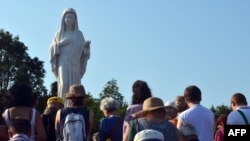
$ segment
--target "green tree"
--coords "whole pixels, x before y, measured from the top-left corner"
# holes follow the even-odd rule
[[[13,37],[12,34],[6,31],[2,30],[0,30],[0,92],[6,92],[9,87],[15,83],[24,83],[29,85],[35,89],[39,94],[47,94],[47,90],[45,86],[42,84],[44,83],[45,71],[43,67],[44,62],[39,60],[37,57],[31,58],[27,52],[28,48],[23,43],[19,41],[19,36]]]
[[[85,103],[94,113],[94,123],[92,132],[94,133],[99,131],[99,122],[100,120],[103,116],[103,114],[101,110],[100,109],[100,99],[96,98],[95,98],[91,95],[92,94],[88,92],[86,95],[85,99]]]
[[[43,112],[45,109],[47,105],[47,101],[50,97],[55,96],[57,96],[57,81],[53,82],[50,86],[50,90],[49,95],[43,95],[39,96],[39,102],[36,108],[38,109],[40,113],[44,113]]]
[[[100,93],[100,99],[102,99],[106,97],[111,97],[118,101],[121,105],[123,104],[124,100],[124,96],[122,96],[122,95],[119,91],[119,87],[117,85],[117,80],[113,79],[109,81],[105,84],[105,85],[102,91],[102,93]]]
[[[224,105],[220,105],[215,107],[212,105],[213,106],[209,109],[214,112],[216,120],[218,116],[222,114],[228,115],[231,111],[231,110],[228,106]]]
[[[119,115],[123,117],[125,116],[126,110],[128,106],[127,102],[125,100],[124,102],[124,97],[119,91],[119,87],[117,85],[117,80],[113,79],[112,79],[106,83],[103,89],[102,93],[100,93],[100,100],[106,97],[111,97],[118,101],[118,103],[120,103]]]
[[[39,60],[37,57],[31,58],[27,52],[28,48],[20,41],[18,36],[13,37],[13,35],[9,32],[2,29],[0,29],[0,110],[4,109],[4,108],[8,107],[8,101],[5,100],[6,95],[7,91],[13,84],[20,83],[29,85],[36,91],[38,95],[47,95],[47,90],[44,84],[45,71],[43,67],[44,63],[44,62]]]
[[[56,81],[52,83],[50,87],[50,91],[49,95],[53,96],[57,96],[57,81]]]

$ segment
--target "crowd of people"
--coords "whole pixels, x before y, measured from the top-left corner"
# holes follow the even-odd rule
[[[35,108],[34,95],[32,88],[26,85],[13,86],[10,90],[11,95],[13,95],[13,104],[2,113],[2,119],[3,123],[0,127],[0,140],[21,141],[58,141],[62,140],[85,141],[142,141],[150,140],[159,141],[224,141],[224,125],[249,125],[250,119],[250,108],[247,104],[247,100],[244,94],[238,93],[233,94],[231,98],[231,106],[232,111],[228,114],[223,114],[215,119],[215,114],[210,110],[200,104],[202,97],[202,92],[197,86],[193,85],[186,87],[182,96],[176,96],[175,100],[164,103],[162,99],[152,95],[150,88],[146,82],[141,80],[136,80],[132,87],[132,102],[128,107],[124,118],[119,115],[120,104],[112,97],[106,97],[102,99],[99,105],[104,117],[99,122],[99,132],[92,133],[94,121],[94,112],[83,102],[86,94],[84,86],[79,84],[74,84],[70,86],[69,90],[65,95],[65,100],[67,100],[67,106],[64,106],[65,102],[62,98],[54,96],[49,98],[47,102],[47,107],[41,115]],[[78,118],[82,125],[72,129],[68,123],[71,122],[70,117]],[[80,136],[82,129],[84,130],[82,135]],[[70,134],[75,134],[72,138]]]

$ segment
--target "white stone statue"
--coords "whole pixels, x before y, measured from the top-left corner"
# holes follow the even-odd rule
[[[58,85],[58,96],[65,99],[65,95],[68,91],[71,84],[81,84],[81,80],[86,70],[87,62],[90,57],[90,41],[85,41],[84,37],[82,33],[78,28],[77,14],[73,8],[68,8],[64,10],[61,23],[61,28],[56,33],[53,39],[49,49],[50,61],[52,68],[52,70],[55,75],[57,79]]]

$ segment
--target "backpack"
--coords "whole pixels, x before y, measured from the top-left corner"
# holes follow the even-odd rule
[[[61,136],[61,140],[66,141],[82,141],[86,140],[87,137],[86,133],[86,129],[88,129],[86,126],[86,119],[84,119],[84,109],[71,109],[67,108],[62,111],[61,112],[61,119],[62,117],[60,136]],[[65,119],[64,117],[65,115]]]
[[[85,123],[84,119],[82,115],[77,113],[78,114],[72,113],[68,113],[70,114],[67,114],[64,125],[63,132],[63,140],[66,141],[79,141],[83,140],[86,136],[85,131]]]

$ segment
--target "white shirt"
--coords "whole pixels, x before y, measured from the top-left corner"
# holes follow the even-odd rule
[[[194,126],[195,129],[197,133],[198,137],[200,141],[213,141],[214,134],[215,120],[214,113],[210,110],[198,104],[195,105],[184,111],[177,117],[181,119],[183,125],[189,124],[193,126]]]

